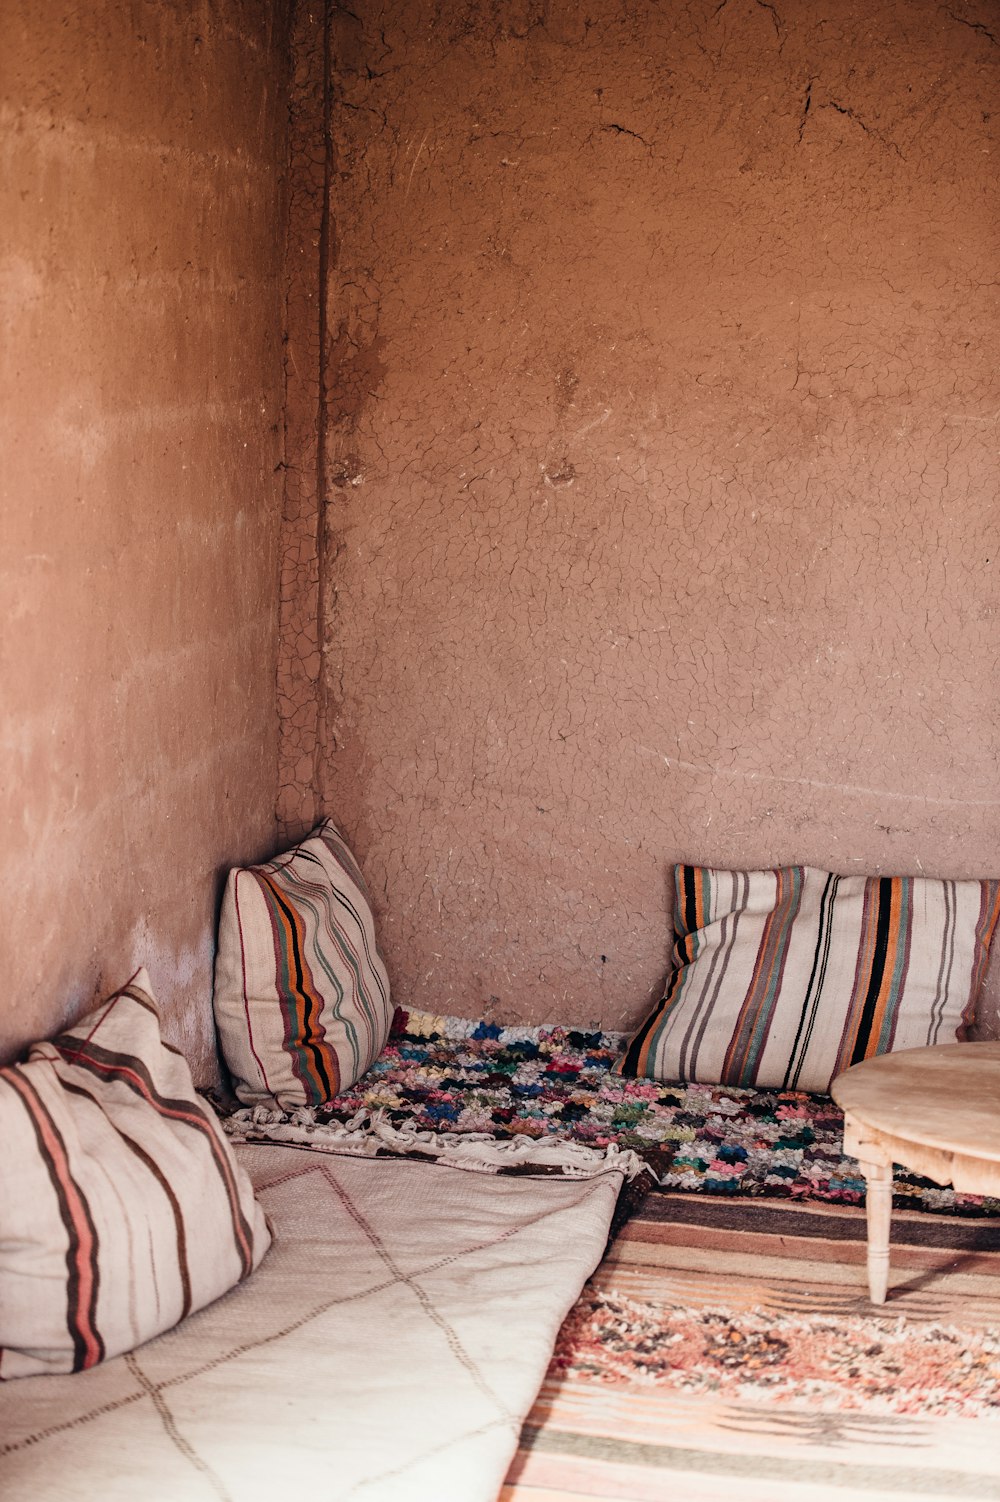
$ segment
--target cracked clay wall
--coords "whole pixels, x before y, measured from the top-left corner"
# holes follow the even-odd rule
[[[265,0],[196,0],[192,3],[7,0],[0,28],[3,63],[0,298],[2,302],[0,542],[4,626],[0,646],[0,869],[2,873],[0,1056],[53,1029],[145,963],[165,1011],[165,1027],[206,1078],[214,1069],[210,1029],[211,964],[219,876],[229,863],[273,848],[277,725],[274,705],[282,388],[281,233],[287,121],[287,17]]]
[[[298,98],[302,154],[290,338],[303,357],[290,373],[291,503],[286,511],[281,824],[295,834],[323,807],[340,817],[371,877],[397,1000],[404,1005],[508,1019],[631,1024],[659,988],[668,956],[669,867],[678,858],[745,867],[801,860],[839,870],[975,875],[1000,872],[996,421],[998,412],[996,112],[1000,27],[981,0],[774,0],[673,3],[451,0],[391,7],[364,0],[352,10],[300,16]]]

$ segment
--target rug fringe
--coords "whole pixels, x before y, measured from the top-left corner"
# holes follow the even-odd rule
[[[406,1020],[405,1033],[409,1037],[446,1039],[451,1042],[488,1037],[501,1047],[507,1047],[518,1042],[536,1042],[556,1034],[566,1036],[572,1031],[599,1038],[603,1045],[621,1051],[630,1035],[617,1031],[606,1031],[597,1026],[575,1029],[566,1024],[554,1022],[542,1024],[488,1024],[480,1020],[407,1009],[404,1014]]]
[[[361,1110],[344,1124],[318,1123],[311,1107],[285,1113],[259,1106],[239,1109],[221,1120],[226,1133],[235,1141],[269,1141],[310,1146],[313,1150],[374,1158],[379,1152],[431,1158],[454,1167],[490,1173],[521,1166],[556,1169],[565,1177],[588,1178],[613,1169],[630,1181],[651,1169],[636,1152],[611,1143],[600,1149],[565,1138],[534,1139],[522,1135],[503,1140],[486,1133],[448,1133],[391,1124],[383,1110]]]

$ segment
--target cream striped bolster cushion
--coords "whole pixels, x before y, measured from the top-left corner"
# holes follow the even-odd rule
[[[222,906],[215,974],[214,1010],[221,1046],[237,1094],[243,1102],[291,1108],[320,1105],[356,1082],[384,1048],[392,1019],[388,978],[376,945],[374,921],[365,883],[353,856],[332,822],[327,820],[303,843],[264,865],[230,871]]]
[[[621,1074],[657,1079],[826,1092],[833,1078],[856,1061],[893,1050],[932,1045],[962,1039],[971,1023],[1000,906],[1000,882],[993,880],[946,881],[926,878],[841,876],[802,866],[742,873],[679,864],[675,869],[673,966],[664,997],[632,1040],[617,1068]]]
[[[271,1242],[263,1212],[210,1107],[196,1094],[185,1058],[161,1039],[158,1013],[143,969],[124,990],[54,1041],[33,1045],[25,1062],[0,1069],[0,1379],[43,1373],[81,1371],[152,1338],[226,1292],[254,1271]]]

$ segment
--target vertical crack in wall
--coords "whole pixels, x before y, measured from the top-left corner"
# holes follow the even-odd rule
[[[326,295],[329,263],[331,134],[329,8],[296,4],[292,29],[292,82],[289,109],[289,219],[286,245],[285,356],[285,483],[280,566],[280,629],[277,678],[279,729],[278,783],[276,813],[279,832],[286,839],[306,831],[317,818],[316,766],[320,745],[323,634],[321,628],[326,387],[325,378]]]
[[[316,633],[319,657],[316,690],[317,729],[313,773],[313,788],[319,788],[323,757],[328,745],[330,733],[329,700],[325,657],[327,642],[325,623],[327,607],[329,539],[327,462],[328,410],[328,339],[331,249],[331,200],[334,160],[332,116],[333,106],[330,0],[323,7],[323,94],[322,101],[323,189],[319,239],[318,329],[319,345],[316,462],[317,520],[317,548]]]

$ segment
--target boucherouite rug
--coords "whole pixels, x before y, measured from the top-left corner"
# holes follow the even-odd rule
[[[0,1384],[0,1494],[6,1502],[264,1502],[297,1497],[347,1502],[495,1502],[523,1423],[541,1382],[561,1323],[602,1254],[626,1164],[624,1155],[574,1154],[570,1173],[536,1177],[478,1173],[405,1158],[362,1159],[269,1145],[237,1147],[274,1229],[274,1245],[254,1277],[168,1334],[91,1371],[68,1377],[42,1376]]]
[[[622,1034],[568,1030],[560,1027],[507,1027],[415,1012],[398,1012],[387,1048],[360,1082],[321,1111],[238,1110],[227,1126],[237,1139],[287,1141],[351,1152],[404,1151],[495,1167],[502,1163],[555,1161],[568,1143],[584,1149],[635,1151],[654,1167],[664,1188],[728,1197],[760,1196],[856,1205],[864,1200],[864,1181],[856,1162],[842,1153],[842,1115],[828,1096],[701,1085],[673,1086],[616,1077],[610,1071],[623,1046]],[[1000,1200],[958,1194],[900,1170],[894,1184],[896,1206],[968,1216],[1000,1215]]]
[[[833,1502],[837,1500],[1000,1498],[1000,1221],[935,1218],[904,1210],[893,1219],[891,1300],[877,1311],[866,1297],[864,1215],[856,1209],[828,1204],[721,1200],[670,1194],[650,1196],[625,1228],[563,1325],[554,1355],[501,1495],[505,1502],[652,1502],[674,1497],[689,1502]]]

